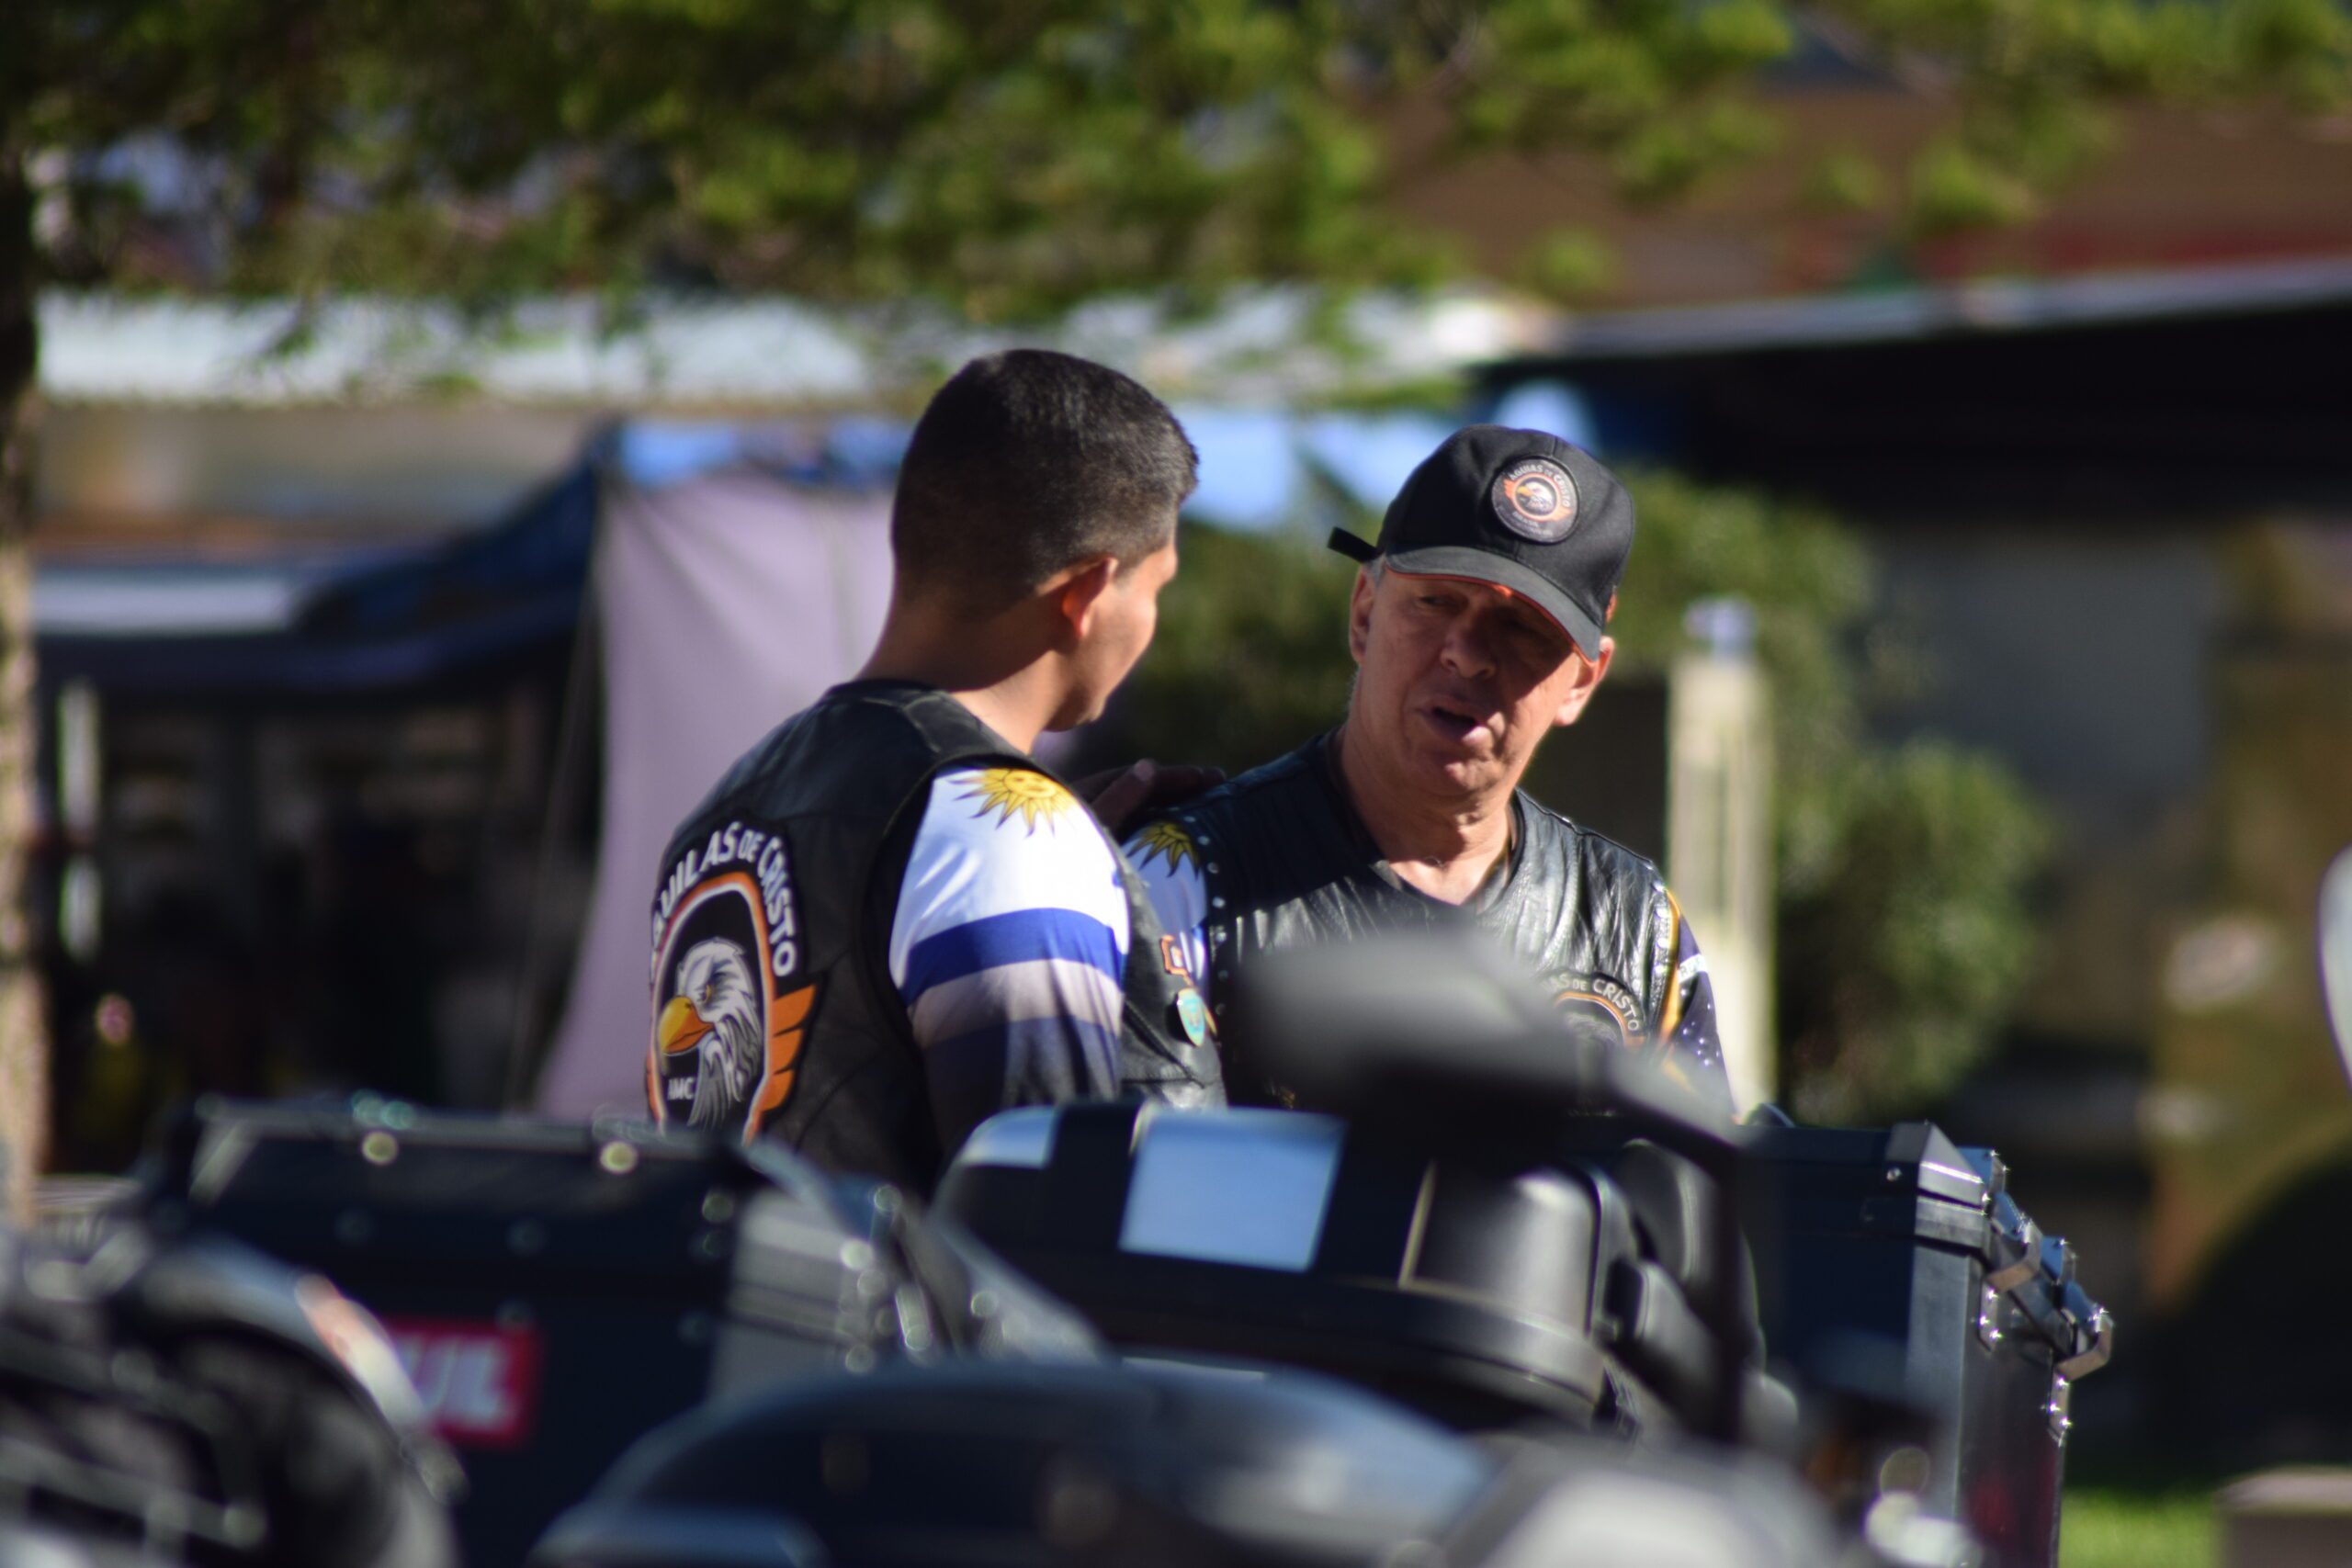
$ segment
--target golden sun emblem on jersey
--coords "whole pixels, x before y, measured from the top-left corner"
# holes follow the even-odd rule
[[[1164,858],[1171,873],[1187,863],[1197,865],[1199,859],[1197,848],[1187,831],[1175,821],[1164,819],[1151,824],[1136,835],[1135,842],[1139,858],[1139,869],[1148,867],[1154,860]]]
[[[984,818],[993,812],[1000,826],[1020,817],[1032,835],[1042,821],[1050,830],[1057,820],[1078,810],[1078,801],[1058,783],[1035,771],[1014,767],[982,769],[963,791],[964,799],[976,799],[981,804],[974,815]]]

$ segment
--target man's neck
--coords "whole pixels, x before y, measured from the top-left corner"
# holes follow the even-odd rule
[[[1511,791],[1508,788],[1480,795],[1436,797],[1409,788],[1382,765],[1353,727],[1343,727],[1337,740],[1339,775],[1352,805],[1388,864],[1407,886],[1442,902],[1462,904],[1475,896],[1510,849],[1512,835]]]
[[[1042,658],[1021,659],[1008,637],[991,635],[990,627],[966,627],[944,632],[905,625],[895,615],[887,624],[875,651],[856,675],[858,679],[906,681],[937,687],[956,698],[984,724],[1020,750],[1029,751],[1057,709],[1063,698]]]

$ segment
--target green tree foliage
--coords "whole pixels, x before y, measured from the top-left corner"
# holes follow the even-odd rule
[[[2026,892],[2049,841],[2048,818],[2018,780],[1988,754],[1922,740],[1888,750],[1859,747],[1801,789],[1800,800],[1822,831],[1812,881],[1783,872],[1777,963],[1784,1076],[1791,1105],[1804,1119],[1826,1122],[1873,1122],[1922,1110],[1981,1058],[2009,1015],[2038,926]]]
[[[387,0],[46,0],[0,8],[0,164],[28,173],[41,200],[44,265],[69,278],[192,282],[243,289],[608,290],[657,281],[884,301],[926,297],[978,318],[1007,320],[1126,288],[1207,289],[1239,281],[1392,282],[1433,276],[1446,247],[1397,223],[1381,202],[1396,154],[1386,128],[1402,108],[1440,114],[1440,153],[1580,149],[1601,158],[1625,200],[1658,200],[1775,145],[1776,111],[1756,84],[1807,35],[1945,105],[1947,130],[1902,177],[1910,222],[1928,229],[2018,217],[2101,143],[2100,107],[2120,100],[2279,100],[2317,116],[2352,103],[2352,26],[2342,0],[1838,0],[1799,8],[1786,0],[1203,0],[1145,7],[1086,0],[452,0],[427,7]],[[1538,213],[1528,228],[1525,275],[1586,288],[1600,263]],[[1873,182],[1846,152],[1815,190],[1853,202]]]
[[[1772,681],[1780,931],[1776,975],[1785,1100],[1807,1120],[1866,1122],[1915,1111],[1954,1083],[1996,1037],[2022,979],[2035,926],[2026,895],[2047,838],[2043,814],[2019,783],[1995,760],[1951,745],[1871,743],[1862,722],[1874,675],[1867,631],[1872,590],[1865,548],[1848,529],[1817,512],[1659,472],[1630,472],[1642,523],[1612,630],[1620,648],[1614,681],[1658,673],[1683,645],[1682,616],[1692,601],[1730,593],[1756,610],[1758,656]],[[1345,613],[1354,569],[1322,547],[1321,519],[1263,536],[1188,527],[1178,584],[1165,599],[1159,633],[1096,744],[1104,757],[1146,755],[1242,769],[1272,757],[1338,720],[1353,669],[1345,646]],[[1341,519],[1369,537],[1378,518],[1360,513]]]

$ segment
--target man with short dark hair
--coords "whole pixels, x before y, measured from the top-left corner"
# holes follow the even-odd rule
[[[1611,474],[1588,454],[1542,433],[1476,425],[1453,434],[1408,479],[1387,512],[1377,547],[1339,532],[1332,544],[1363,562],[1351,605],[1348,637],[1359,673],[1340,728],[1149,824],[1127,844],[1162,919],[1221,1015],[1235,975],[1265,949],[1346,940],[1373,929],[1476,926],[1518,953],[1573,1021],[1650,1055],[1700,1093],[1727,1107],[1729,1094],[1704,959],[1653,863],[1543,807],[1517,787],[1544,735],[1580,717],[1614,657],[1605,628],[1634,537],[1634,504]],[[1293,1103],[1288,1089],[1250,1070],[1248,1041],[1227,1039],[1224,1066],[1233,1098]]]
[[[786,721],[736,763],[673,837],[653,907],[653,1023],[646,1081],[657,1121],[786,1140],[826,1168],[866,1172],[928,1190],[946,1157],[977,1122],[1007,1106],[1138,1092],[1185,1104],[1223,1102],[1203,1006],[1112,839],[1090,809],[1028,753],[1037,736],[1092,719],[1151,639],[1159,593],[1176,571],[1176,511],[1196,483],[1196,454],[1169,410],[1126,376],[1066,355],[1019,349],[973,361],[939,390],[915,425],[891,513],[894,591],[877,647],[858,675]]]

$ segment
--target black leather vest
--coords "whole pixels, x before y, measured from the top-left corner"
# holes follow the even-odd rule
[[[1657,867],[1648,860],[1545,807],[1522,791],[1513,796],[1517,840],[1510,870],[1460,907],[1434,899],[1404,883],[1387,864],[1335,777],[1336,753],[1328,736],[1238,777],[1167,816],[1193,838],[1209,898],[1205,936],[1211,1010],[1221,1017],[1236,972],[1263,951],[1297,944],[1342,941],[1372,931],[1472,922],[1525,959],[1563,1010],[1609,1027],[1629,1044],[1654,1041],[1674,977],[1678,917]],[[1227,1089],[1236,1103],[1294,1103],[1290,1095],[1250,1069],[1246,1041],[1225,1042]]]
[[[664,857],[653,908],[653,1035],[647,1062],[648,1095],[657,1120],[777,1137],[829,1168],[876,1175],[929,1191],[948,1153],[933,1114],[923,1063],[887,964],[899,886],[933,776],[954,767],[996,763],[1052,775],[942,691],[908,682],[861,682],[835,687],[741,758],[682,825]],[[1224,1103],[1216,1050],[1187,1038],[1178,1007],[1198,1013],[1138,881],[1114,851],[1131,919],[1120,1062],[1122,1089],[1187,1105]]]

